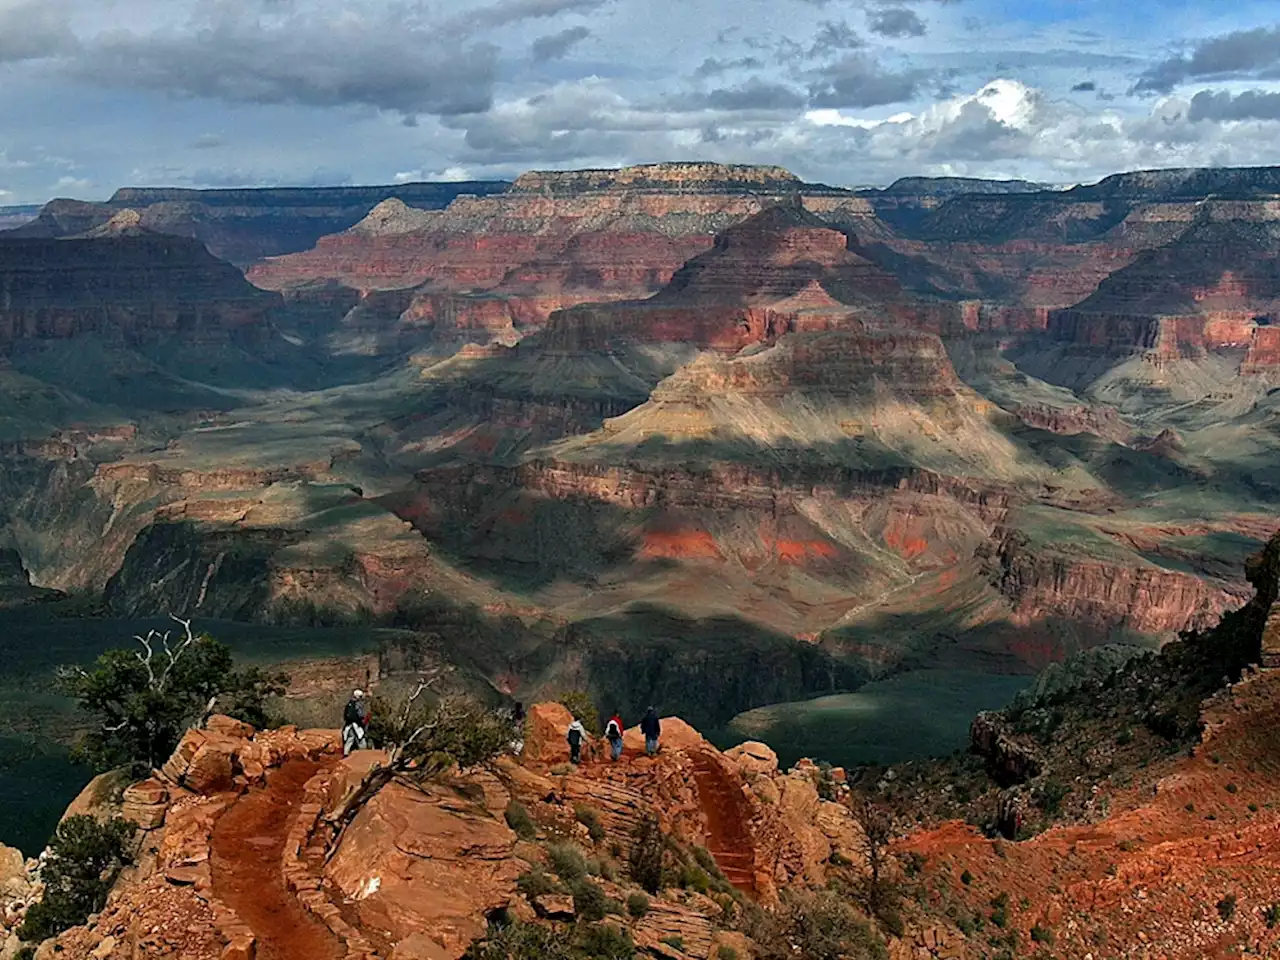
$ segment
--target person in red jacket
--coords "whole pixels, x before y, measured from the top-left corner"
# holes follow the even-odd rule
[[[606,725],[605,736],[609,743],[611,751],[611,759],[615,762],[620,759],[623,749],[623,739],[624,727],[619,715],[615,712]]]

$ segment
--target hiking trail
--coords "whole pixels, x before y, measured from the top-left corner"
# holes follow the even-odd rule
[[[700,751],[691,754],[693,772],[699,803],[707,819],[708,849],[727,881],[740,890],[752,896],[756,895],[754,845],[747,827],[752,812],[740,786],[732,780],[725,770],[705,753]]]
[[[303,787],[323,764],[305,760],[291,760],[269,774],[266,787],[245,792],[217,821],[212,836],[211,862],[214,893],[251,928],[256,939],[255,960],[341,960],[346,955],[342,945],[319,920],[310,914],[285,886],[282,870],[282,859],[287,835],[304,797]]]

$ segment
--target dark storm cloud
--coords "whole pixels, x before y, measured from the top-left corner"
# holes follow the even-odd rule
[[[1191,80],[1219,77],[1256,75],[1260,71],[1280,65],[1280,27],[1261,27],[1235,32],[1200,41],[1188,55],[1179,55],[1161,61],[1143,73],[1134,88],[1135,92],[1168,93],[1181,83]]]
[[[1268,120],[1280,120],[1280,93],[1272,93],[1255,90],[1249,90],[1234,96],[1227,92],[1200,91],[1191,99],[1188,115],[1190,122],[1209,121],[1226,121],[1255,119]]]
[[[596,10],[608,4],[612,0],[500,0],[500,2],[474,10],[452,22],[452,26],[462,26],[472,29],[481,26],[492,28],[526,20],[549,18],[565,13],[582,13]]]
[[[764,81],[757,77],[752,77],[743,85],[718,89],[702,94],[692,94],[671,100],[671,105],[677,109],[690,110],[706,109],[733,112],[779,111],[794,112],[805,107],[807,100],[803,94],[784,84]]]
[[[323,107],[357,104],[408,114],[448,115],[484,111],[491,103],[498,48],[486,42],[465,43],[441,40],[428,24],[407,19],[392,9],[344,22],[338,30],[331,21],[295,14],[268,22],[224,9],[221,15],[202,29],[145,33],[120,30],[98,36],[67,64],[68,71],[83,82],[239,103],[300,105]]]
[[[69,26],[67,4],[54,0],[26,0],[11,6],[0,6],[0,63],[40,59],[62,55],[74,49],[77,41]]]
[[[707,57],[694,72],[694,76],[703,78],[720,75],[734,70],[745,69],[759,69],[765,66],[764,62],[758,58],[750,56],[730,59]]]
[[[1085,81],[1074,84],[1071,88],[1071,92],[1091,92],[1096,91],[1097,87],[1096,83],[1092,81]]]
[[[809,58],[820,58],[844,51],[859,48],[865,45],[863,38],[844,20],[838,22],[828,20],[822,22],[807,52]]]
[[[875,33],[882,36],[899,38],[923,36],[927,30],[925,22],[913,11],[905,8],[887,8],[887,9],[872,11],[869,15],[869,28]]]
[[[564,58],[572,47],[591,35],[590,29],[580,25],[563,30],[537,39],[533,42],[531,50],[532,56],[535,61],[542,62]]]
[[[811,101],[815,106],[834,108],[865,108],[912,100],[919,91],[925,76],[921,71],[894,72],[886,69],[873,58],[863,53],[852,53],[812,73],[813,79],[809,89]]]

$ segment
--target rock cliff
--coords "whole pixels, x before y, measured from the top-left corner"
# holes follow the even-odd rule
[[[262,333],[268,312],[282,303],[280,296],[251,287],[233,266],[210,255],[198,241],[162,235],[138,228],[136,219],[120,213],[97,236],[62,240],[0,238],[0,348],[27,339],[71,338],[88,332],[136,340],[152,335],[175,335],[193,339],[225,339],[228,335]]]
[[[208,190],[168,188],[122,188],[103,204],[63,199],[49,202],[30,223],[23,223],[13,236],[52,238],[77,235],[104,223],[125,208],[139,211],[143,225],[155,232],[199,239],[214,255],[242,266],[263,258],[307,249],[323,236],[345,230],[363,218],[375,205],[392,198],[421,209],[439,209],[462,194],[482,195],[507,189],[508,184],[498,180],[449,183],[415,183],[367,187],[257,188]]]

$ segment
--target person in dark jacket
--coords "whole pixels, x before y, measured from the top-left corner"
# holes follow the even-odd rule
[[[582,723],[575,718],[568,729],[566,738],[570,748],[570,760],[575,765],[581,763],[581,750],[586,737],[586,730]]]
[[[641,731],[645,738],[647,755],[654,756],[658,751],[661,726],[654,706],[650,706],[643,718],[640,725]]]
[[[368,749],[367,735],[370,716],[370,709],[362,690],[355,689],[344,710],[342,737],[344,758],[356,749]]]

